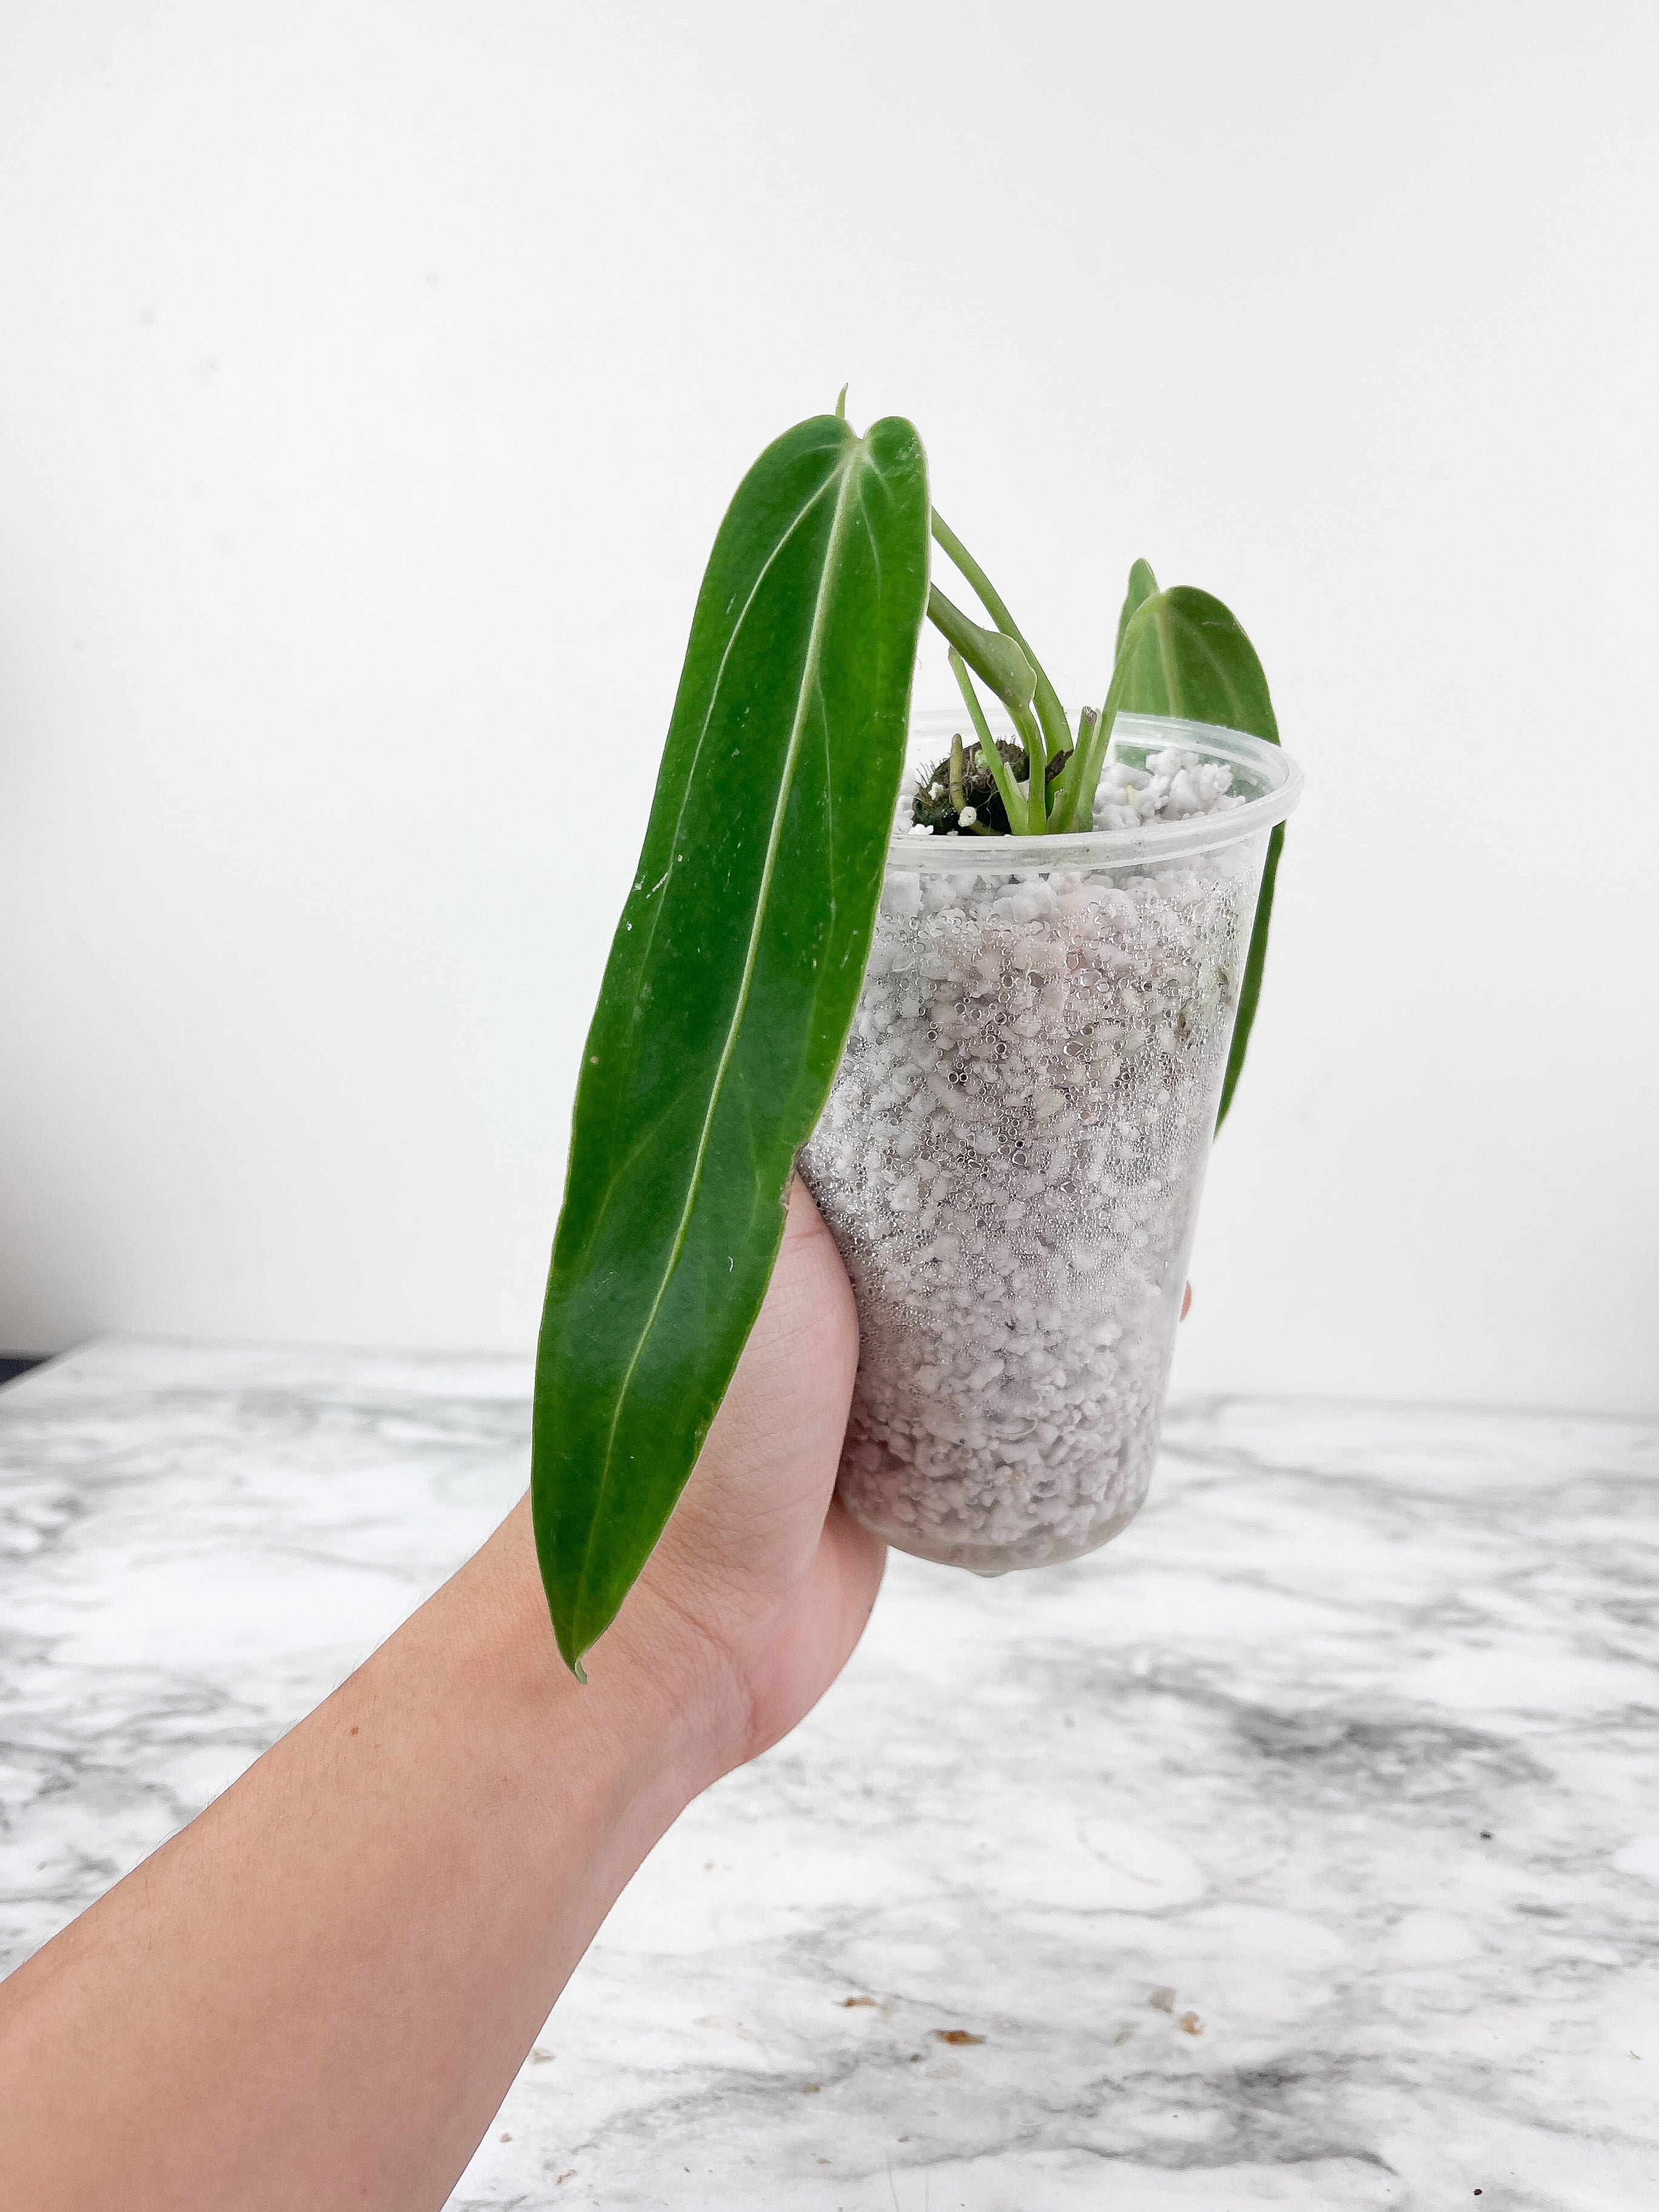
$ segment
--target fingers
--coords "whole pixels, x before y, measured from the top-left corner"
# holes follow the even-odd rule
[[[682,1527],[702,1511],[719,1517],[725,1551],[751,1553],[784,1540],[781,1531],[792,1522],[799,1545],[817,1543],[835,1481],[857,1364],[857,1323],[851,1291],[836,1246],[803,1183],[792,1182],[783,1245],[762,1309],[683,1502]]]
[[[817,1389],[849,1397],[858,1356],[858,1322],[850,1285],[836,1244],[806,1186],[798,1175],[792,1176],[787,1196],[787,1216],[782,1248],[755,1334],[781,1348],[805,1350],[826,1370],[816,1377]]]

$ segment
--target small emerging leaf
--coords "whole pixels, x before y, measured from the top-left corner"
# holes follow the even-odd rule
[[[935,586],[929,587],[927,612],[952,647],[1017,716],[1030,707],[1036,685],[1036,673],[1018,644],[1007,635],[976,624]]]
[[[1156,578],[1149,562],[1137,558],[1131,568],[1127,592],[1119,618],[1114,654],[1115,662],[1121,653],[1125,633],[1131,618],[1143,603],[1158,591]]]
[[[999,634],[1013,642],[1033,672],[1034,688],[1027,701],[1007,701],[1017,718],[1024,706],[1033,703],[1042,733],[1043,749],[1049,756],[1066,750],[1072,744],[1072,734],[1059,698],[1038,658],[987,574],[935,507],[932,520],[933,537],[964,576],[990,615]]]

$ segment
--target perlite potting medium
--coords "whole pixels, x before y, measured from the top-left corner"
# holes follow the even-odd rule
[[[1260,988],[1282,823],[1299,793],[1250,641],[1220,601],[1133,566],[1102,708],[1070,714],[987,574],[933,507],[921,438],[899,417],[857,435],[837,407],[775,440],[743,479],[705,572],[639,865],[614,939],[578,1079],[566,1184],[538,1348],[532,1492],[538,1556],[560,1649],[574,1668],[627,1597],[689,1478],[768,1287],[796,1159],[840,1244],[859,1303],[862,1350],[840,1483],[848,1510],[895,1545],[987,1573],[1073,1557],[1115,1534],[1146,1495],[1204,1164],[1237,1079]],[[944,635],[963,707],[943,728],[911,727],[910,690],[925,617]],[[929,577],[930,538],[964,576],[991,623],[975,623]]]
[[[1147,1492],[1192,1238],[1270,831],[1296,804],[1300,777],[1280,750],[1258,738],[1192,724],[1120,716],[1095,812],[1115,825],[1085,836],[982,840],[895,836],[860,1008],[835,1086],[800,1164],[852,1274],[860,1321],[860,1360],[840,1486],[854,1516],[902,1549],[988,1574],[1069,1559],[1107,1541],[1131,1520]]]

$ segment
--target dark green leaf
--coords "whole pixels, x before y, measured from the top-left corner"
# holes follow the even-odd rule
[[[1216,1122],[1218,1133],[1228,1113],[1242,1071],[1261,994],[1276,878],[1285,838],[1285,825],[1280,822],[1270,833],[1249,946],[1239,994],[1238,1006]]]
[[[1131,571],[1111,687],[1081,780],[1075,819],[1087,822],[1091,814],[1100,769],[1118,712],[1176,717],[1237,729],[1278,744],[1279,732],[1265,674],[1248,635],[1223,603],[1195,587],[1178,586],[1158,593],[1149,566],[1138,561]],[[1276,874],[1285,838],[1282,823],[1272,830],[1239,994],[1238,1007],[1218,1115],[1218,1130],[1229,1110],[1244,1063],[1264,973]]]
[[[781,1204],[793,1158],[821,1112],[857,1007],[902,767],[912,674],[927,589],[929,504],[925,457],[913,427],[891,417],[861,438],[828,415],[800,424],[769,447],[744,479],[721,526],[701,590],[640,864],[614,941],[584,1056],[538,1351],[532,1445],[532,1498],[538,1554],[560,1649],[572,1666],[611,1621],[662,1531],[718,1408],[764,1295],[784,1229]]]
[[[1238,729],[1277,744],[1279,738],[1265,676],[1249,639],[1227,608],[1207,592],[1187,586],[1148,595],[1132,612],[1120,642],[1119,661],[1124,684],[1117,704],[1120,712],[1172,716]]]

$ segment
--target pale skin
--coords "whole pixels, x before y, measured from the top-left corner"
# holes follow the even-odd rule
[[[588,1687],[577,1686],[557,1657],[537,1571],[526,1503],[378,1652],[216,1802],[0,1985],[0,2203],[41,2212],[365,2212],[441,2208],[604,1916],[656,1840],[698,1792],[782,1736],[816,1703],[856,1645],[882,1578],[883,1546],[849,1520],[832,1494],[857,1358],[857,1322],[844,1270],[809,1194],[793,1182],[783,1249],[761,1316],[678,1510],[616,1623],[587,1655]]]

